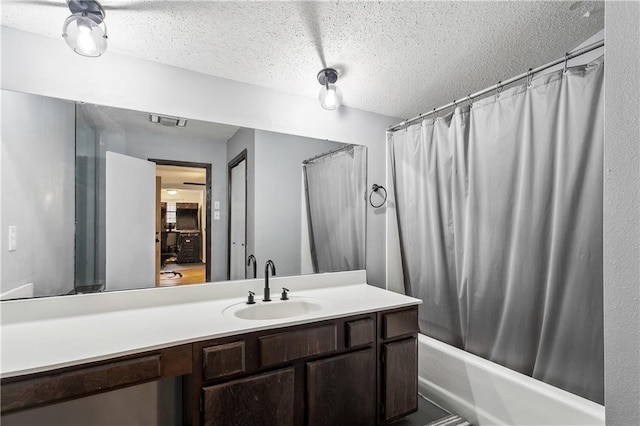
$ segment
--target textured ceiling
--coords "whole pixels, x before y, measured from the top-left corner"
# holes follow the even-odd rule
[[[413,116],[557,58],[604,28],[603,2],[480,1],[476,2],[434,1],[409,2],[391,1],[317,2],[209,1],[187,0],[183,1],[103,0],[109,37],[108,54],[115,51],[208,74],[315,98],[319,89],[315,74],[325,66],[336,67],[340,75],[338,83],[344,94],[344,105],[402,118]],[[64,0],[2,0],[2,25],[59,38],[64,20],[69,13]]]

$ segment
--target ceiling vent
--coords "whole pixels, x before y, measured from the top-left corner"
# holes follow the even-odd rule
[[[187,119],[178,117],[166,116],[150,113],[149,118],[152,123],[162,124],[162,125],[170,127],[185,127],[187,123]]]

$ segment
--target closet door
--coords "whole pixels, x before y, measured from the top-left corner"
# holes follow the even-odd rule
[[[246,278],[246,259],[247,255],[246,250],[246,199],[247,197],[246,178],[247,171],[246,166],[246,159],[243,159],[236,164],[230,166],[230,195],[229,252],[229,280],[238,280]]]

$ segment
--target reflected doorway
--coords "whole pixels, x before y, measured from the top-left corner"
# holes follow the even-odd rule
[[[161,287],[211,282],[211,165],[207,164],[167,160],[149,159],[156,163],[157,188],[156,203],[156,285]]]

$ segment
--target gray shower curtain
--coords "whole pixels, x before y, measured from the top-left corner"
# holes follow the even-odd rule
[[[603,57],[587,65],[540,76],[527,85],[516,87],[455,110],[452,114],[388,134],[406,292],[423,300],[419,318],[423,333],[591,400],[603,404],[602,184],[603,122]]]
[[[366,146],[351,145],[331,153],[303,162],[311,252],[314,272],[331,272],[364,269],[365,265],[366,195]]]

